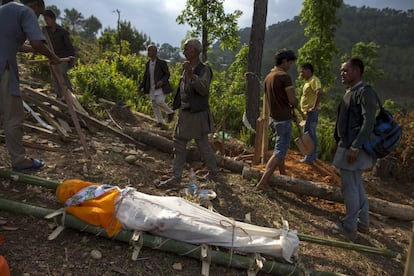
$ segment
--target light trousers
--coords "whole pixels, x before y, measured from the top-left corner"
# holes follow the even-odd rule
[[[186,162],[187,154],[187,144],[189,140],[176,137],[173,138],[174,144],[174,151],[173,172],[173,176],[177,178],[181,179],[183,170]],[[209,172],[214,175],[218,173],[218,170],[214,152],[213,151],[208,140],[208,135],[207,133],[199,139],[195,139],[197,146],[201,156],[204,160],[206,166]]]
[[[22,99],[20,96],[14,96],[10,94],[9,87],[9,77],[10,73],[9,70],[5,70],[1,76],[0,85],[0,115],[2,119],[3,127],[5,136],[6,146],[9,153],[11,159],[11,163],[12,167],[16,166],[25,160],[25,149],[23,145],[23,128],[22,124],[24,120],[24,111]]]

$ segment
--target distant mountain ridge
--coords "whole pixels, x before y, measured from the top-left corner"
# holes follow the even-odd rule
[[[414,95],[413,91],[414,81],[414,10],[402,11],[387,8],[382,10],[363,6],[359,8],[345,5],[338,11],[337,16],[342,20],[342,24],[338,26],[335,37],[336,45],[340,54],[335,58],[334,62],[339,75],[340,57],[346,53],[350,54],[353,46],[360,41],[367,43],[374,42],[380,46],[378,64],[385,73],[382,79],[378,79],[375,87],[382,99],[392,99],[400,105],[410,109],[414,109]],[[292,20],[288,20],[269,26],[266,31],[262,68],[262,77],[274,66],[274,53],[276,49],[286,47],[297,51],[307,40],[303,32],[304,27],[299,22],[299,17],[295,16]],[[248,44],[250,36],[250,28],[245,28],[240,31],[240,42]]]

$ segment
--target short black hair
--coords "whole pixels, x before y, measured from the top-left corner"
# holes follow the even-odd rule
[[[52,10],[48,9],[43,12],[43,16],[44,16],[48,17],[52,19],[56,19],[56,15],[55,14]]]
[[[364,65],[363,61],[359,58],[354,57],[356,58],[351,58],[346,62],[349,62],[352,68],[353,67],[358,67],[360,71],[361,76],[362,75],[364,71]]]
[[[301,68],[305,69],[310,70],[313,75],[314,71],[314,68],[312,64],[308,62],[304,63],[301,65]]]
[[[21,3],[25,5],[26,5],[30,3],[34,2],[38,3],[41,7],[45,8],[44,0],[20,0]]]
[[[292,50],[284,48],[283,49],[277,50],[275,56],[275,62],[276,66],[281,65],[284,59],[285,59],[288,61],[295,61],[297,58],[295,54]]]
[[[7,3],[15,1],[13,0],[2,0],[1,5],[7,4]]]

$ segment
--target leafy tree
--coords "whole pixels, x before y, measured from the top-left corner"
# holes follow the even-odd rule
[[[83,32],[81,33],[82,37],[89,41],[94,41],[96,38],[97,33],[102,27],[102,25],[100,21],[95,16],[91,15],[90,17],[86,19],[81,23],[83,28]]]
[[[193,28],[192,36],[197,37],[201,37],[203,47],[202,58],[203,62],[207,60],[207,51],[210,45],[216,40],[220,39],[220,46],[223,48],[235,49],[238,45],[239,41],[239,32],[237,23],[237,19],[241,16],[242,12],[237,10],[229,14],[225,14],[223,4],[224,0],[187,0],[185,9],[182,12],[175,20],[180,24],[184,24],[186,23]]]
[[[84,19],[83,15],[78,11],[76,9],[72,8],[73,9],[64,9],[64,13],[65,13],[63,20],[63,24],[64,23],[70,26],[71,26],[71,30],[76,33],[82,30],[82,23]]]
[[[236,94],[244,94],[246,83],[246,73],[247,69],[248,57],[249,48],[247,44],[243,44],[239,52],[236,54],[234,62],[230,65],[229,70],[229,78],[231,82],[229,89],[231,93]]]
[[[180,55],[180,50],[178,47],[174,47],[171,45],[167,43],[163,43],[162,45],[158,47],[158,56],[163,59],[166,59],[172,61],[178,61],[182,59]]]
[[[364,81],[372,85],[373,85],[378,78],[382,78],[384,75],[384,70],[380,69],[378,62],[378,51],[381,47],[379,45],[373,42],[367,43],[362,42],[358,42],[353,46],[351,56],[354,57],[359,57],[364,63],[364,70],[363,77]],[[343,61],[351,57],[348,54],[343,56]]]
[[[120,47],[118,40],[125,41],[129,42],[129,52],[127,53],[132,53],[136,54],[140,51],[145,49],[145,43],[149,40],[146,34],[138,32],[131,24],[129,21],[121,21],[119,27],[119,35],[117,30],[110,28],[105,28],[101,36],[98,40],[98,42],[102,50],[117,51],[117,47]]]
[[[114,45],[116,45],[117,41],[116,30],[109,28],[105,28],[101,35],[98,39],[98,43],[101,51],[103,52],[107,50],[115,50]]]
[[[336,30],[336,26],[341,22],[336,16],[336,11],[342,6],[343,2],[342,0],[305,0],[303,3],[303,7],[300,13],[301,18],[300,23],[307,26],[304,29],[305,36],[309,37],[309,39],[299,50],[298,64],[305,62],[309,62],[313,64],[315,69],[315,74],[319,76],[323,85],[325,90],[329,90],[334,85],[335,77],[332,71],[332,56],[338,53],[334,40]]]

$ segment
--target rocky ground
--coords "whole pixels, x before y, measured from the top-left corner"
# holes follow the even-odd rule
[[[12,275],[184,275],[200,275],[201,262],[190,258],[143,247],[137,261],[131,260],[132,250],[130,244],[109,239],[67,228],[54,240],[47,240],[48,236],[56,226],[54,222],[0,210],[0,252],[8,261]],[[45,159],[46,165],[42,170],[28,174],[58,182],[74,178],[120,186],[132,186],[145,193],[164,196],[178,195],[177,192],[160,190],[153,184],[169,176],[171,172],[172,156],[149,147],[142,149],[106,131],[89,131],[84,129],[86,140],[92,156],[91,160],[86,159],[75,132],[70,141],[64,142],[51,136],[31,131],[26,133],[25,139],[29,144],[27,151],[30,156]],[[221,182],[218,186],[208,181],[203,187],[214,189],[218,197],[211,202],[215,210],[226,216],[242,221],[249,212],[253,224],[269,227],[280,227],[282,218],[288,220],[291,229],[296,229],[299,233],[341,241],[346,241],[331,230],[332,222],[336,221],[344,214],[343,204],[306,196],[296,195],[277,188],[268,194],[255,188],[256,181],[247,181],[237,174],[221,168]],[[400,258],[392,258],[308,242],[301,242],[296,265],[302,268],[353,275],[403,275],[405,261]],[[378,248],[386,248],[404,256],[407,252],[411,228],[411,222],[390,219],[371,212],[372,227],[369,235],[363,234],[358,237],[357,243]],[[0,198],[56,210],[62,207],[52,190],[32,185],[27,185],[0,178]],[[302,156],[290,150],[287,160],[287,172],[289,176],[339,186],[339,176],[329,164],[318,161],[311,165],[298,163]],[[366,184],[368,195],[413,206],[413,193],[411,185],[390,181],[386,182],[366,174]],[[166,137],[171,137],[171,130],[158,130],[150,120],[137,116],[133,126],[114,113],[112,121],[108,119],[107,123],[114,126],[114,121],[123,128],[138,126]],[[226,140],[225,148],[233,152],[233,156],[247,156],[249,149],[237,140]],[[246,271],[212,264],[210,275],[246,275]],[[5,169],[11,169],[4,142],[0,148],[0,164]],[[197,175],[201,176],[205,171],[201,163],[195,162],[190,165],[195,167]],[[188,179],[189,165],[185,173],[184,184]],[[263,270],[257,275],[268,275]],[[263,169],[263,165],[255,168]]]

